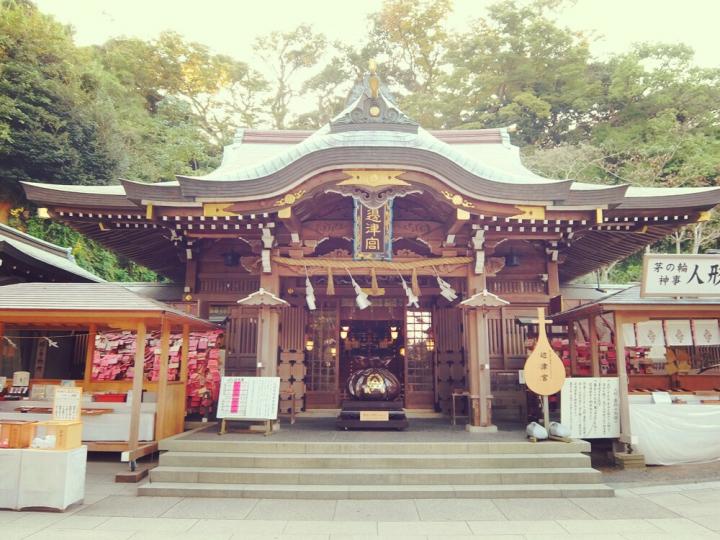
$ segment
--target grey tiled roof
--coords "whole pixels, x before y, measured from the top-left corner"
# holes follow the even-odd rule
[[[44,265],[78,276],[89,281],[100,282],[104,280],[76,264],[69,248],[64,248],[44,241],[0,223],[0,247],[4,244],[11,247],[25,255]]]

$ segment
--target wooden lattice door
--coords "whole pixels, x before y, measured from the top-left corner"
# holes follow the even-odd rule
[[[235,307],[230,310],[230,316],[226,328],[226,351],[225,374],[229,376],[244,376],[256,374],[257,350],[257,326],[258,320],[257,311],[253,309]]]
[[[434,374],[435,360],[435,342],[432,313],[429,309],[408,310],[406,314],[405,353],[405,404],[406,408],[425,409],[434,408],[435,404]]]

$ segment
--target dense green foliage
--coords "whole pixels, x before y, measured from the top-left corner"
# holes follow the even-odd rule
[[[0,0],[0,198],[25,207],[18,180],[103,185],[123,176],[152,182],[172,179],[175,174],[200,174],[213,168],[238,127],[317,128],[343,109],[346,94],[371,58],[377,58],[383,78],[395,92],[403,110],[427,128],[454,129],[516,125],[513,141],[521,146],[527,166],[544,175],[581,181],[654,186],[716,186],[720,167],[720,70],[698,68],[693,62],[693,51],[683,44],[639,44],[624,53],[602,60],[591,55],[589,36],[557,24],[556,16],[567,4],[562,0],[498,0],[460,36],[446,27],[453,0],[385,0],[379,11],[370,15],[365,43],[333,43],[307,24],[254,39],[255,59],[233,59],[168,32],[150,41],[118,37],[98,47],[77,48],[69,30],[37,10],[28,0]],[[153,276],[58,225],[22,217],[15,223],[43,238],[73,247],[81,264],[109,279],[141,279]],[[683,229],[661,246],[665,249],[697,252],[714,245],[720,231],[716,219]],[[605,278],[626,280],[637,277],[637,256],[606,270]]]

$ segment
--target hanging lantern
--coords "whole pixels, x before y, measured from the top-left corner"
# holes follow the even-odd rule
[[[390,336],[393,341],[397,339],[399,334],[397,326],[391,326],[390,329]]]
[[[426,348],[428,352],[433,352],[435,348],[435,343],[434,338],[430,337],[429,336],[426,340]]]
[[[340,338],[343,340],[347,339],[349,332],[349,326],[341,326],[340,334]]]
[[[305,347],[306,351],[311,352],[314,348],[314,342],[312,339],[308,339],[305,343]]]

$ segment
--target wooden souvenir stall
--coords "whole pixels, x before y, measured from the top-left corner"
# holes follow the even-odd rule
[[[132,466],[136,459],[156,449],[158,440],[180,433],[184,426],[190,330],[214,330],[215,325],[163,304],[139,296],[118,285],[104,283],[62,284],[25,283],[2,287],[0,298],[0,343],[18,345],[6,336],[20,329],[86,330],[88,335],[85,357],[84,379],[73,382],[87,394],[127,394],[127,401],[83,401],[83,437],[90,450],[122,452],[124,461],[130,461]],[[123,380],[92,380],[95,339],[97,331],[132,330],[140,343],[144,343],[147,332],[158,331],[159,341],[151,352],[157,356],[157,365],[152,369],[158,373],[155,381],[133,375],[144,371],[146,347],[135,347],[131,378]],[[0,417],[19,419],[45,419],[45,401],[0,401]],[[178,366],[170,367],[170,340],[172,332],[180,333]],[[32,379],[30,385],[60,384],[60,380]],[[157,397],[154,402],[142,399],[153,394]],[[177,370],[177,377],[169,377],[170,369]]]
[[[720,455],[705,455],[707,450],[718,446],[711,441],[706,445],[702,440],[703,433],[720,438],[720,297],[677,298],[641,296],[641,285],[635,285],[587,304],[553,315],[554,324],[567,324],[571,368],[573,376],[619,377],[621,441],[641,448],[647,463],[666,464],[718,459]],[[590,374],[580,365],[578,341],[583,343],[591,362]],[[678,427],[673,439],[682,444],[682,449],[671,449],[673,436],[655,443],[649,442],[672,432],[674,418]],[[612,359],[613,371],[607,372],[603,367],[603,358]],[[601,327],[610,325],[607,337],[600,339]],[[581,323],[587,339],[577,336]]]

